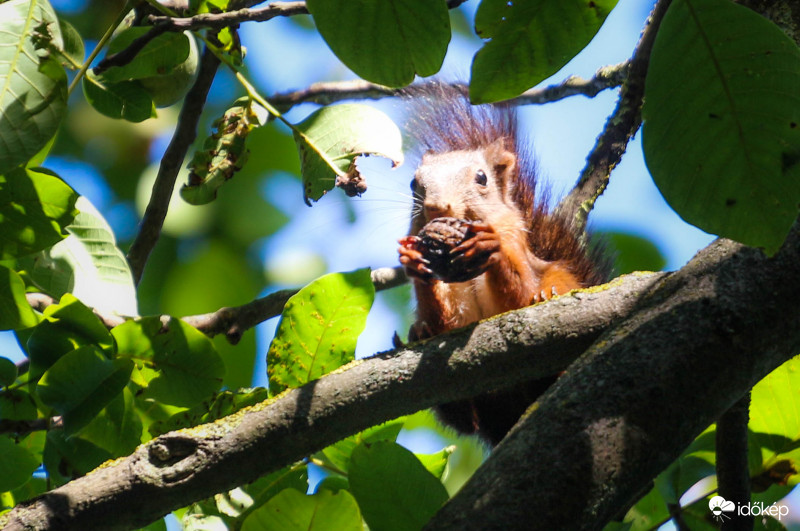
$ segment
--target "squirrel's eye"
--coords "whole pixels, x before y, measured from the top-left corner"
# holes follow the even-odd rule
[[[487,182],[487,177],[484,171],[479,169],[476,173],[475,176],[475,182],[480,185],[482,186],[486,186]]]
[[[412,192],[416,192],[417,188],[417,181],[416,179],[412,179],[410,183],[410,188]]]

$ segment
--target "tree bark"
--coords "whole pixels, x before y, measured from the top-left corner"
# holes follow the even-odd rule
[[[609,329],[532,408],[458,494],[431,520],[426,529],[490,530],[495,529],[599,529],[633,501],[654,477],[668,466],[690,442],[768,373],[800,351],[800,276],[800,243],[796,226],[781,251],[773,258],[728,240],[717,240],[677,273],[663,278],[653,290],[643,295],[634,314]]]

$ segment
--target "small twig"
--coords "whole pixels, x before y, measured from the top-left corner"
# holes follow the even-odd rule
[[[286,17],[298,15],[309,14],[305,1],[291,1],[281,2],[271,2],[266,6],[258,8],[245,8],[223,13],[206,13],[184,18],[179,18],[156,15],[150,15],[144,20],[154,26],[163,27],[165,31],[174,31],[197,30],[205,28],[218,29],[238,25],[245,22],[263,22],[278,17]],[[448,0],[447,4],[449,9],[455,9],[467,0]]]
[[[230,308],[223,308],[211,313],[200,315],[184,317],[183,321],[193,326],[210,337],[224,333],[228,341],[233,344],[238,343],[245,331],[268,319],[280,315],[288,299],[299,291],[299,289],[285,289],[270,294],[264,297],[241,306]],[[401,266],[391,268],[382,268],[372,271],[371,278],[377,292],[401,285],[406,282],[407,278]]]
[[[18,420],[0,419],[0,435],[13,434],[19,437],[23,437],[33,432],[54,429],[61,429],[63,426],[62,416],[57,416],[50,418],[39,418],[31,420]]]
[[[560,83],[539,89],[532,89],[511,100],[515,105],[546,104],[576,95],[582,95],[591,98],[604,90],[620,86],[624,81],[629,72],[630,60],[615,65],[607,66],[599,69],[592,78],[587,80],[576,76],[571,76]]]
[[[45,308],[58,302],[52,297],[43,293],[27,293],[26,298],[31,307],[39,312],[43,312]],[[94,314],[99,318],[106,328],[111,329],[121,324],[125,321],[124,317],[114,314],[105,314],[95,309]]]
[[[725,500],[732,501],[740,506],[750,503],[751,494],[751,485],[748,461],[748,431],[750,395],[749,392],[718,418],[716,432],[716,467],[718,487],[718,492]],[[752,515],[746,515],[737,514],[731,518],[722,521],[722,531],[740,531],[753,529],[754,519]]]
[[[210,313],[184,317],[180,319],[193,326],[210,337],[224,333],[230,343],[236,344],[247,330],[266,320],[280,315],[288,299],[298,292],[300,288],[280,290],[237,307],[225,307]],[[407,278],[401,266],[374,269],[371,273],[371,279],[376,291],[386,290],[407,283]],[[30,293],[25,296],[33,308],[40,312],[57,301],[48,295],[40,293]],[[94,312],[107,328],[111,329],[125,322],[126,318],[117,315],[107,314],[94,310]],[[162,316],[162,320],[167,321],[168,316]]]
[[[203,54],[197,79],[185,98],[172,139],[161,161],[158,174],[152,190],[151,196],[136,237],[128,252],[127,257],[136,285],[140,281],[146,262],[159,237],[165,219],[177,176],[189,148],[196,136],[198,123],[210,88],[220,62],[211,50],[206,48]]]
[[[115,54],[108,55],[94,67],[93,73],[99,75],[113,66],[123,66],[131,62],[148,43],[160,35],[166,33],[167,29],[161,26],[154,26],[145,34],[133,40],[127,47]]]
[[[616,109],[608,119],[604,129],[588,158],[578,182],[569,194],[560,202],[557,211],[569,215],[574,215],[577,230],[581,230],[585,227],[588,215],[592,209],[596,200],[603,192],[608,184],[611,171],[620,161],[629,141],[641,125],[641,109],[644,93],[645,80],[649,63],[650,53],[662,19],[672,0],[659,0],[653,9],[631,60],[626,80],[623,84]]]
[[[295,1],[293,2],[274,2],[264,7],[252,9],[247,8],[221,13],[205,13],[185,18],[178,18],[156,15],[150,15],[144,20],[156,27],[163,28],[163,31],[176,31],[197,30],[205,28],[220,29],[249,21],[262,22],[281,16],[285,17],[302,14],[309,14],[304,1]]]

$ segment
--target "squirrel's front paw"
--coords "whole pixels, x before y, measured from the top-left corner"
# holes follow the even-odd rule
[[[466,277],[473,278],[484,272],[491,265],[493,256],[500,252],[501,248],[500,236],[490,225],[472,222],[468,232],[475,234],[450,251],[452,265],[460,271]]]
[[[413,278],[417,278],[427,282],[433,278],[433,273],[429,267],[429,263],[418,249],[419,238],[415,236],[405,236],[398,241],[401,245],[398,249],[400,263],[404,266],[405,271],[408,276]]]

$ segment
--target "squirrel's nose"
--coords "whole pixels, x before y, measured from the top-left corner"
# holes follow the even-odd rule
[[[430,221],[437,218],[444,217],[452,217],[452,209],[450,204],[427,203],[427,201],[424,205],[424,209],[426,220]]]

